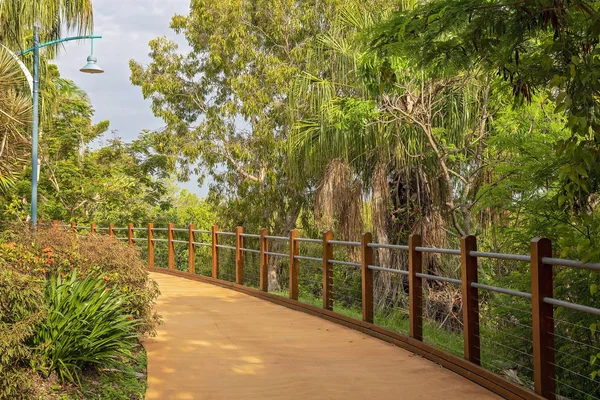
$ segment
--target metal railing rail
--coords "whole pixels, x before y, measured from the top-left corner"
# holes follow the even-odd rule
[[[220,248],[232,250],[236,250],[238,249],[234,246],[221,245],[217,245],[214,247]]]
[[[239,235],[243,237],[256,238],[260,238],[260,235],[254,234],[250,234],[242,233]]]
[[[287,241],[291,238],[287,237],[279,236],[265,235],[265,238],[267,239],[282,240]]]
[[[260,254],[261,253],[260,250],[251,249],[245,248],[240,248],[240,250],[245,252],[256,253]]]
[[[334,245],[353,246],[361,246],[361,243],[359,242],[343,241],[335,240],[331,240],[328,242]]]
[[[320,239],[302,238],[296,238],[296,241],[301,242],[312,243],[316,243],[321,244],[323,241]]]
[[[405,245],[382,244],[375,243],[368,243],[367,247],[372,248],[377,248],[375,249],[381,248],[388,249],[401,250],[409,250],[409,246]]]

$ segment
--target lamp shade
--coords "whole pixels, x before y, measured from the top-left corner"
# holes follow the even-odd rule
[[[102,73],[105,71],[97,65],[97,60],[95,56],[91,55],[87,57],[87,63],[84,67],[80,69],[80,71],[85,73],[96,74]]]

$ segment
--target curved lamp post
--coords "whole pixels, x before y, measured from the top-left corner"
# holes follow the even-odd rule
[[[93,39],[101,38],[103,36],[95,35],[79,36],[69,37],[40,44],[39,37],[38,27],[34,25],[34,34],[33,47],[22,52],[18,55],[22,55],[33,51],[34,56],[33,69],[33,83],[32,87],[33,109],[32,134],[32,183],[31,206],[31,219],[33,227],[37,226],[37,205],[38,167],[38,142],[39,120],[38,97],[39,99],[39,49],[48,46],[55,44],[73,40],[92,39],[91,54],[87,59],[87,63],[80,71],[86,73],[91,73],[95,74],[104,72],[97,64],[97,60],[93,53]],[[29,76],[28,70],[24,75]]]

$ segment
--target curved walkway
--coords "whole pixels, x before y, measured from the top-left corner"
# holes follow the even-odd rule
[[[162,294],[157,305],[158,312],[163,316],[164,324],[158,328],[158,336],[144,341],[148,356],[148,384],[147,399],[344,399],[401,399],[405,400],[414,399],[496,399],[500,398],[476,384],[416,355],[340,325],[222,287],[158,273],[150,274],[159,283]]]

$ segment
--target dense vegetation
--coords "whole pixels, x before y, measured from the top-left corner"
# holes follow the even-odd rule
[[[600,8],[597,3],[580,0],[459,0],[337,1],[260,0],[251,2],[191,0],[189,15],[175,15],[170,26],[189,43],[189,53],[182,53],[175,43],[161,37],[150,42],[150,64],[131,61],[131,80],[152,103],[152,111],[166,124],[162,130],[141,132],[137,140],[125,144],[114,135],[94,151],[89,146],[109,129],[108,121],[92,125],[93,109],[85,94],[47,62],[43,68],[40,219],[120,224],[194,224],[204,230],[214,223],[228,230],[238,225],[254,234],[264,227],[281,236],[298,227],[304,237],[319,237],[323,230],[332,230],[338,239],[359,240],[361,232],[372,231],[378,243],[406,244],[410,234],[421,233],[425,246],[457,248],[461,235],[476,235],[481,250],[527,254],[532,237],[544,236],[552,239],[555,256],[586,260],[600,260],[600,148],[599,144]],[[29,187],[28,152],[28,87],[10,57],[0,49],[0,141],[11,145],[0,147],[0,221],[26,220]],[[532,378],[530,305],[528,301],[482,292],[483,365],[529,387]],[[581,391],[599,398],[598,365],[600,342],[597,317],[560,308],[556,310],[559,394],[581,399]],[[462,319],[459,289],[447,283],[428,282],[425,289],[427,323],[425,337],[460,355]],[[377,323],[402,331],[406,329],[407,281],[379,272],[376,277]],[[571,269],[555,269],[555,297],[598,307],[599,274]],[[529,266],[521,262],[479,260],[481,282],[529,292]],[[335,269],[335,310],[355,315],[360,306],[360,275],[350,268]],[[14,50],[27,39],[26,13],[17,18],[11,2],[0,0],[0,40]],[[46,38],[56,34],[56,22],[86,31],[89,27],[87,1],[78,1],[65,12],[43,20]],[[302,265],[300,282],[303,301],[319,303],[321,275],[318,266]],[[211,184],[207,200],[176,190],[173,179],[186,179],[192,171]],[[458,278],[460,271],[456,258],[432,255],[425,260],[427,273]],[[285,261],[271,257],[269,290],[283,291],[288,280]],[[407,254],[383,249],[376,253],[377,264],[394,269],[406,265]],[[29,308],[10,311],[33,324],[43,317],[43,311]],[[31,300],[43,294],[26,275],[14,278],[19,285],[31,288]],[[208,253],[198,250],[197,272],[208,273]],[[248,254],[250,284],[256,284],[257,260]],[[358,254],[336,248],[336,259],[356,260]],[[319,257],[319,249],[303,246],[304,255]],[[164,251],[158,249],[157,264],[164,263]],[[25,357],[18,346],[10,357]],[[185,270],[183,249],[177,262]],[[224,270],[224,278],[231,279],[233,270]],[[283,242],[271,250],[285,252]],[[225,251],[221,265],[228,265]]]
[[[325,2],[271,1],[220,3],[192,0],[189,15],[172,17],[172,29],[185,36],[192,51],[182,55],[174,43],[160,37],[150,43],[152,62],[147,66],[131,61],[132,81],[152,103],[152,110],[165,121],[165,128],[149,134],[149,139],[183,176],[192,170],[212,180],[209,200],[216,208],[220,227],[243,225],[246,231],[257,232],[262,226],[284,236],[293,226],[302,229],[303,236],[318,237],[321,230],[332,229],[338,238],[358,241],[361,231],[372,230],[378,242],[404,244],[411,233],[421,233],[428,247],[458,247],[458,239],[467,233],[478,236],[480,249],[525,254],[533,237],[546,236],[553,240],[555,255],[586,260],[599,259],[599,151],[597,130],[600,12],[597,4],[580,1],[491,1],[487,0],[368,2]],[[485,365],[529,387],[532,378],[528,304],[502,295],[484,294],[481,301],[486,339]],[[576,399],[583,392],[599,395],[595,369],[599,340],[595,316],[557,309],[557,332],[567,340],[558,340],[559,393]],[[449,336],[461,330],[460,291],[450,284],[427,283],[427,318]],[[561,268],[556,274],[556,297],[597,306],[598,275]],[[529,292],[530,288],[529,266],[521,263],[481,261],[480,281]],[[406,281],[378,273],[376,284],[380,311],[406,308]],[[359,304],[359,274],[340,268],[335,279],[338,307],[356,308]],[[457,260],[437,256],[426,259],[428,273],[457,277]],[[275,291],[286,285],[285,262],[272,262],[269,287]],[[386,268],[406,264],[406,254],[379,250],[378,263]],[[311,299],[320,297],[318,268],[302,289]],[[406,313],[387,316],[387,321],[406,321]]]
[[[38,232],[34,235],[17,227],[4,233],[0,245],[0,289],[2,296],[0,303],[0,330],[3,334],[0,343],[3,349],[0,365],[0,398],[46,398],[62,394],[77,398],[94,392],[97,388],[88,388],[85,383],[97,379],[114,369],[127,370],[134,357],[140,355],[138,337],[153,334],[160,317],[151,309],[159,293],[155,283],[150,280],[136,250],[125,246],[113,238],[94,236],[81,236],[55,229]],[[144,393],[139,390],[129,394],[139,397]]]

